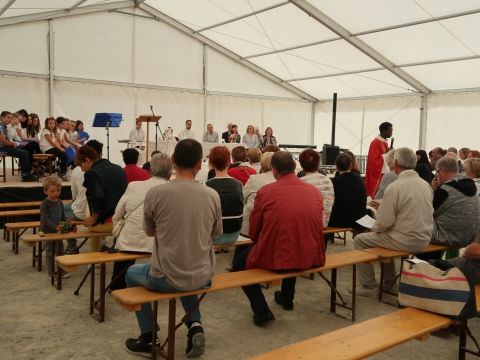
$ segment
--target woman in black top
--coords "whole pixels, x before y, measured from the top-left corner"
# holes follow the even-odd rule
[[[430,163],[427,154],[425,150],[417,150],[416,153],[417,160],[417,164],[415,168],[415,170],[421,178],[425,180],[429,185],[432,181],[434,177]]]
[[[239,236],[242,223],[243,213],[243,196],[242,183],[228,175],[228,168],[230,164],[230,152],[228,148],[224,146],[217,146],[210,149],[209,160],[210,166],[212,166],[215,172],[215,177],[207,181],[206,185],[214,189],[219,194],[221,203],[222,212],[223,234],[219,235],[213,239],[214,244],[229,244],[235,242]]]
[[[339,175],[332,179],[334,188],[335,198],[329,222],[329,226],[338,227],[350,227],[359,229],[362,227],[355,222],[366,214],[366,199],[367,197],[364,182],[359,174],[351,171],[352,167],[352,159],[350,155],[346,153],[342,153],[337,156],[336,163]]]

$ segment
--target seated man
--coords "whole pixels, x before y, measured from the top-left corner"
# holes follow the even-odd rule
[[[21,172],[21,177],[22,181],[36,181],[37,177],[31,174],[31,167],[32,159],[31,154],[27,151],[16,146],[16,144],[8,139],[8,133],[7,126],[10,122],[12,118],[12,114],[7,111],[2,111],[0,118],[0,152],[5,153],[8,155],[19,159],[20,166]]]
[[[324,265],[325,259],[325,245],[323,237],[323,225],[322,221],[323,205],[322,195],[315,187],[302,181],[295,176],[295,162],[289,152],[278,152],[273,155],[271,162],[273,174],[277,181],[264,186],[258,191],[250,218],[249,236],[255,244],[237,251],[234,258],[233,265],[234,271],[256,268],[271,270],[303,270]],[[253,320],[256,326],[261,326],[271,321],[275,318],[267,305],[259,284],[242,287],[249,300],[254,314]],[[275,301],[286,310],[292,310],[296,279],[293,277],[282,281],[281,291],[275,292]]]
[[[127,148],[129,149],[124,150],[122,154],[123,159],[125,166],[124,170],[128,183],[135,181],[140,181],[149,180],[150,176],[149,172],[137,166],[138,161],[139,157],[139,153],[136,149],[132,148]]]
[[[248,180],[250,176],[257,173],[250,165],[247,158],[247,150],[242,146],[238,146],[233,148],[231,153],[232,157],[232,163],[228,170],[228,175],[236,179],[242,183],[244,186]]]
[[[146,195],[144,205],[144,230],[148,236],[155,236],[151,263],[132,265],[126,275],[126,282],[128,287],[143,285],[150,290],[167,293],[194,290],[210,286],[211,278],[214,272],[215,258],[212,242],[212,238],[222,233],[222,213],[219,195],[216,191],[196,181],[195,177],[201,167],[202,159],[202,145],[193,139],[184,139],[176,145],[172,158],[176,171],[176,178],[170,182],[153,188]],[[196,306],[197,295],[180,297],[185,311],[193,310],[185,322],[189,329],[186,352],[187,357],[197,357],[203,353],[205,340],[200,317],[199,306]],[[143,304],[141,310],[136,313],[141,335],[136,339],[128,339],[125,344],[130,352],[140,355],[151,353],[153,313],[150,304]]]
[[[361,250],[373,247],[381,247],[403,251],[421,251],[427,247],[431,239],[433,223],[432,191],[428,184],[422,179],[414,169],[416,165],[416,155],[410,148],[397,148],[394,155],[394,170],[399,176],[386,190],[381,204],[376,215],[376,221],[370,232],[357,235],[354,242],[355,248]],[[377,294],[375,277],[372,264],[360,264],[359,269],[359,275],[362,288],[357,291],[358,295],[368,296]],[[395,273],[394,262],[385,265],[385,285],[390,287],[394,285]]]
[[[437,176],[432,182],[432,186],[434,190],[433,204],[434,212],[434,226],[432,239],[432,243],[447,245],[457,249],[464,247],[473,241],[476,235],[478,225],[479,213],[479,199],[476,186],[472,179],[459,176],[458,169],[458,165],[456,159],[445,157],[436,162]]]

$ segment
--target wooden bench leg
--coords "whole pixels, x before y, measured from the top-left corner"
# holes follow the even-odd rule
[[[352,293],[351,291],[352,297],[352,311],[351,309],[352,315],[352,322],[355,322],[356,318],[356,284],[357,270],[357,266],[355,263],[352,267]]]
[[[383,286],[384,272],[384,268],[385,264],[382,262],[380,262],[380,281],[379,288],[378,299],[381,303],[383,299]]]
[[[176,320],[176,299],[174,298],[169,301],[169,308],[168,331],[168,338],[169,340],[168,345],[167,360],[173,360],[175,357],[175,342]],[[153,331],[154,335],[157,331]],[[158,308],[158,303],[156,303],[156,304]],[[153,345],[156,343],[152,343],[152,347]],[[154,318],[156,321],[156,316]],[[156,329],[156,327],[153,328]]]
[[[331,278],[330,295],[330,312],[334,313],[336,312],[337,296],[336,288],[337,280],[337,269],[332,269],[331,272]]]
[[[105,320],[105,301],[106,273],[106,264],[101,262],[100,267],[100,279],[99,290],[100,294],[99,295],[99,299],[95,304],[95,308],[98,312],[97,320],[100,322],[104,322]],[[91,265],[94,266],[96,265]]]
[[[95,264],[90,265],[91,268],[90,273],[91,278],[90,285],[90,315],[93,315],[94,313],[94,307],[95,303],[94,299],[95,295]]]

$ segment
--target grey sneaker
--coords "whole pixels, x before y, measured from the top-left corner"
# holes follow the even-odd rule
[[[203,328],[199,325],[195,325],[190,328],[188,332],[187,343],[186,354],[188,358],[193,358],[201,356],[204,352],[205,348],[205,337]]]

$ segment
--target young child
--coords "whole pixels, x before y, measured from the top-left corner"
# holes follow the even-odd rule
[[[47,197],[42,202],[40,208],[40,226],[39,230],[44,233],[56,233],[62,230],[63,227],[62,222],[66,221],[65,213],[63,203],[60,198],[61,190],[61,179],[55,175],[52,175],[45,178],[43,184],[44,193]],[[55,255],[53,252],[53,241],[45,241],[46,260],[49,276],[53,275],[54,256],[63,255],[64,251],[63,240],[55,241]]]

